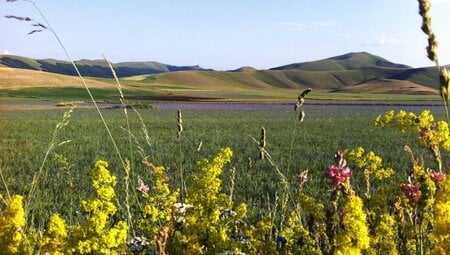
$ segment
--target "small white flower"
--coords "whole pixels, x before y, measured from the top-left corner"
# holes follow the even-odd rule
[[[175,207],[177,213],[179,213],[184,214],[188,208],[192,208],[194,206],[189,204],[183,203],[174,203],[174,207]]]

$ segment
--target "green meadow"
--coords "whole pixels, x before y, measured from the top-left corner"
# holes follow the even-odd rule
[[[367,150],[372,150],[383,158],[385,166],[392,166],[396,171],[396,176],[404,180],[408,176],[409,155],[401,149],[408,144],[417,153],[428,155],[423,148],[418,147],[416,139],[411,133],[399,134],[396,130],[376,128],[372,123],[374,118],[393,107],[386,106],[305,105],[306,119],[300,124],[296,113],[291,106],[276,106],[272,108],[267,106],[262,108],[248,109],[182,109],[183,126],[184,130],[180,139],[176,137],[177,125],[177,109],[139,109],[145,128],[133,111],[127,110],[131,129],[129,133],[123,109],[102,109],[106,120],[124,158],[130,160],[134,186],[140,178],[147,183],[152,180],[149,171],[141,162],[145,156],[155,165],[167,167],[173,187],[180,187],[181,174],[188,183],[189,178],[196,170],[196,161],[205,158],[209,158],[223,147],[231,147],[234,153],[231,161],[222,174],[222,187],[225,192],[229,192],[230,168],[236,168],[235,200],[252,205],[256,203],[266,205],[273,203],[277,192],[281,191],[280,177],[266,160],[259,160],[258,144],[252,139],[259,141],[261,127],[267,129],[266,148],[281,171],[295,185],[300,172],[309,170],[308,181],[305,187],[306,192],[317,197],[327,198],[328,182],[324,175],[327,166],[333,164],[333,155],[337,150],[352,149],[361,146]],[[74,109],[69,124],[57,134],[56,145],[44,165],[42,175],[38,181],[36,197],[39,198],[31,209],[35,224],[42,225],[51,213],[58,212],[71,221],[78,221],[78,212],[68,208],[77,208],[81,200],[93,192],[88,177],[96,160],[101,159],[110,162],[110,169],[122,181],[124,173],[116,154],[96,111],[91,109]],[[55,127],[61,120],[65,109],[55,110],[0,111],[0,129],[8,131],[0,133],[0,167],[11,194],[27,194],[49,146]],[[117,190],[119,202],[124,200],[124,182],[119,181]],[[363,173],[355,172],[354,185],[361,185]],[[418,114],[424,107],[408,107]],[[437,117],[442,116],[442,108],[435,108]],[[0,193],[5,194],[6,189],[1,185]],[[444,162],[448,162],[448,156],[444,154]],[[148,132],[147,140],[143,128]]]
[[[279,90],[237,90],[232,88],[228,89],[202,90],[187,87],[161,84],[156,87],[152,91],[144,90],[141,87],[124,89],[123,92],[130,102],[152,103],[139,97],[153,96],[157,101],[157,97],[169,97],[173,96],[190,98],[195,97],[205,98],[208,102],[231,102],[235,101],[242,102],[282,102],[286,103],[293,102],[298,91],[293,89]],[[358,93],[330,93],[326,91],[315,91],[308,96],[309,102],[329,104],[330,103],[353,104],[424,104],[439,105],[443,102],[435,95],[386,94]],[[19,104],[24,101],[41,101],[60,102],[83,101],[89,102],[90,98],[85,89],[78,87],[69,87],[55,88],[37,87],[35,88],[28,88],[4,90],[0,90],[0,102],[16,101]],[[111,88],[91,88],[91,91],[97,101],[119,103],[119,96],[116,88],[111,85]]]

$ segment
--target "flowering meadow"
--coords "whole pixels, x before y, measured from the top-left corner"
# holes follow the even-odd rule
[[[82,162],[84,157],[72,156],[70,148],[75,141],[65,143],[67,129],[74,128],[88,119],[77,119],[76,110],[68,121],[57,122],[61,129],[54,148],[40,176],[45,180],[15,186],[10,171],[2,171],[1,247],[6,247],[5,254],[361,254],[438,254],[448,250],[446,219],[449,212],[447,194],[450,184],[446,178],[446,153],[450,147],[448,123],[437,119],[427,110],[416,113],[399,110],[391,111],[369,118],[357,115],[369,115],[375,108],[354,110],[354,119],[361,123],[361,127],[338,111],[325,114],[311,106],[302,106],[308,115],[301,124],[291,109],[271,111],[252,111],[248,113],[256,117],[255,123],[236,120],[242,125],[267,124],[264,132],[253,132],[248,136],[249,145],[232,140],[232,136],[246,137],[244,132],[226,126],[225,121],[217,126],[224,127],[224,141],[196,143],[198,137],[191,136],[204,130],[199,126],[201,122],[218,121],[214,118],[194,121],[195,117],[211,115],[209,111],[182,115],[183,130],[178,138],[175,111],[168,124],[149,130],[148,136],[156,136],[158,130],[168,130],[161,136],[173,138],[159,141],[155,138],[151,143],[165,142],[175,152],[167,158],[157,156],[158,152],[144,146],[145,138],[132,141],[155,156],[142,157],[136,152],[133,166],[120,170],[120,162],[111,154],[98,153],[112,159],[114,166],[102,160],[87,164],[87,173],[72,172],[85,170],[72,164],[72,159]],[[336,138],[338,144],[349,144],[351,149],[313,151],[309,156],[305,139],[331,147],[337,145],[302,136],[296,138],[292,151],[303,156],[292,156],[292,169],[288,172],[288,157],[275,153],[289,146],[290,142],[278,145],[273,140],[280,139],[273,133],[284,134],[285,127],[276,129],[289,116],[294,119],[295,133],[303,131],[318,137],[322,132],[324,140],[333,140],[325,134],[327,129],[342,128],[337,134],[343,136],[357,126],[361,131],[352,134],[363,137],[368,134],[399,141],[386,145],[382,139],[379,144],[365,138],[355,141],[387,155],[389,165],[375,152],[356,145],[350,137]],[[184,180],[181,184],[181,164],[163,167],[154,162],[170,162],[184,156]],[[314,133],[314,129],[333,115],[342,116],[335,119],[336,125],[329,124]],[[252,192],[249,186],[272,182],[272,190],[264,188]],[[272,116],[275,127],[261,120],[267,115]],[[314,155],[329,154],[325,160],[314,159]],[[230,141],[238,147],[220,147]],[[398,152],[392,151],[391,145],[402,146]],[[68,194],[65,199],[57,196],[62,191]],[[181,155],[176,150],[177,144],[183,147]],[[195,158],[196,164],[189,164],[189,158]],[[152,115],[158,114],[157,110],[147,110]],[[362,128],[372,122],[374,126],[366,129]],[[146,124],[157,124],[162,118]],[[120,114],[120,110],[114,110],[114,116]],[[244,111],[238,114],[246,120]],[[121,149],[128,147],[125,140]],[[4,150],[4,155],[15,156]],[[252,160],[244,161],[247,154]],[[63,207],[53,204],[59,201]],[[96,147],[87,147],[90,152]],[[218,113],[224,116],[232,113]],[[32,195],[35,199],[27,200]]]
[[[345,111],[349,115],[320,111],[314,118],[313,109],[304,104],[311,89],[304,89],[290,109],[222,112],[215,110],[206,113],[199,111],[186,112],[179,110],[168,118],[165,111],[151,110],[139,111],[132,107],[111,111],[95,107],[100,119],[77,119],[83,114],[89,114],[89,110],[68,109],[58,118],[47,116],[39,120],[37,112],[18,112],[15,119],[5,118],[0,125],[11,132],[2,135],[0,170],[0,254],[343,254],[450,254],[450,189],[449,166],[450,136],[448,102],[450,95],[450,74],[446,67],[441,67],[436,54],[437,40],[431,28],[430,1],[419,0],[419,8],[423,23],[422,29],[428,37],[427,57],[436,63],[445,113],[435,115],[428,109],[419,111],[389,110],[374,114],[374,107],[364,111]],[[58,38],[51,26],[38,23],[40,30],[48,29]],[[43,133],[40,125],[52,126],[51,131]],[[37,137],[48,141],[43,144],[32,144]],[[118,81],[121,103],[126,104]],[[32,114],[34,121],[25,122]],[[90,95],[89,88],[80,77]]]

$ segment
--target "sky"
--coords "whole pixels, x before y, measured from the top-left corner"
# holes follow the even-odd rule
[[[154,61],[174,65],[196,65],[217,70],[229,70],[247,66],[263,69],[294,63],[323,59],[347,53],[364,51],[383,57],[390,61],[417,67],[434,65],[426,57],[426,35],[420,30],[421,19],[418,13],[418,2],[413,0],[225,0],[135,0],[131,1],[109,0],[35,0],[36,4],[45,15],[73,59],[101,59],[104,54],[111,62],[142,61]],[[48,31],[27,35],[33,28],[30,23],[4,18],[5,15],[26,16],[45,24],[43,19],[30,2],[19,0],[14,2],[0,1],[0,54],[9,54],[41,59],[48,58],[67,60],[55,37]],[[450,64],[450,0],[432,0],[432,26],[440,43],[438,54],[441,64]]]

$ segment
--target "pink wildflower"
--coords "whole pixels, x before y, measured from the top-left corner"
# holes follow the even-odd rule
[[[430,176],[431,178],[436,184],[441,182],[442,181],[446,178],[446,175],[438,171],[432,171]]]
[[[338,151],[335,155],[335,161],[337,165],[332,165],[327,167],[327,171],[325,175],[326,177],[327,178],[331,180],[331,185],[334,187],[338,187],[344,183],[348,178],[352,176],[352,171],[345,165],[347,164],[342,152]]]
[[[351,170],[347,167],[342,167],[331,165],[333,166],[328,166],[327,169],[326,177],[331,180],[331,185],[334,187],[340,186],[342,184],[350,177],[352,176],[352,174]]]
[[[136,188],[136,190],[142,193],[147,193],[149,190],[149,186],[145,184],[140,180],[139,179],[138,184]]]
[[[411,182],[411,178],[409,176],[408,181],[408,183],[404,183],[401,187],[406,196],[410,201],[411,203],[415,203],[419,201],[421,196],[421,193],[419,188],[419,184],[414,184]]]

